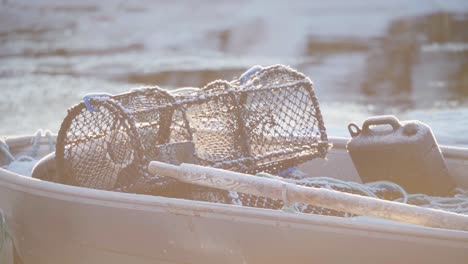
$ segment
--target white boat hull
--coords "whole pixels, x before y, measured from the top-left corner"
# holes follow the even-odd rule
[[[468,232],[438,229],[365,218],[343,218],[328,216],[312,215],[184,200],[152,196],[121,193],[68,186],[34,179],[0,169],[0,206],[3,210],[18,253],[23,263],[322,263],[465,263],[468,259]],[[326,162],[318,160],[304,166],[310,169],[315,168],[319,174],[331,169],[336,162],[345,162],[346,154],[339,146],[340,140]],[[467,160],[453,159],[449,161],[454,162],[468,171]],[[353,167],[349,164],[341,164],[340,168]],[[458,178],[463,176],[456,170],[454,175]],[[467,153],[461,151],[460,158]]]

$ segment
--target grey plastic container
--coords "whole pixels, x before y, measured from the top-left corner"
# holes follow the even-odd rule
[[[397,183],[410,193],[423,193],[436,196],[444,196],[449,194],[455,187],[437,143],[429,126],[418,121],[408,121],[400,123],[396,116],[377,116],[365,120],[361,130],[356,124],[349,124],[348,128],[352,138],[347,142],[347,149],[363,182],[386,180]]]

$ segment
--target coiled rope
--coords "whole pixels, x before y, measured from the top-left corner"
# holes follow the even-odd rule
[[[414,194],[408,195],[408,204],[411,204],[429,208],[443,210],[461,214],[468,214],[468,191],[460,188],[456,188],[454,197],[436,197],[430,196],[423,194]],[[397,201],[401,201],[398,198]]]
[[[276,179],[300,185],[311,186],[321,186],[322,188],[333,189],[342,188],[347,189],[364,196],[379,198],[376,192],[380,190],[389,190],[398,192],[400,197],[393,201],[434,209],[437,209],[462,214],[468,215],[468,191],[461,188],[455,188],[453,197],[436,197],[423,194],[409,194],[399,185],[393,182],[387,181],[379,181],[362,184],[328,177],[305,177],[306,174],[296,169],[291,173],[300,178],[285,178],[266,173],[259,173],[255,175],[259,176]],[[292,208],[288,207],[289,211]]]
[[[14,157],[11,153],[9,149],[9,147],[5,142],[4,140],[0,139],[0,155],[4,155],[7,159],[7,161],[8,163],[14,161],[15,159]]]
[[[8,145],[2,140],[0,140],[0,155],[5,156],[8,160],[7,165],[3,167],[13,172],[23,175],[31,176],[32,169],[39,159],[41,148],[44,144],[41,139],[45,136],[47,139],[48,151],[51,152],[55,151],[55,146],[56,140],[52,133],[48,130],[43,131],[39,129],[31,140],[31,150],[24,155],[17,156],[13,156],[9,149]]]

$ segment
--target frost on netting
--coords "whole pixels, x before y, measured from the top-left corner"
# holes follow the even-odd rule
[[[153,194],[216,202],[235,203],[237,198],[227,192],[185,184],[169,178],[149,175],[147,171],[148,161],[155,160],[176,164],[184,162],[248,173],[267,172],[275,174],[293,166],[318,157],[325,157],[329,147],[325,127],[311,80],[302,74],[286,66],[276,65],[265,68],[257,67],[233,81],[214,81],[203,88],[176,94],[157,88],[136,89],[124,94],[88,96],[85,101],[71,108],[62,124],[57,140],[56,150],[58,170],[64,183],[91,188]],[[245,205],[257,197],[241,195]]]

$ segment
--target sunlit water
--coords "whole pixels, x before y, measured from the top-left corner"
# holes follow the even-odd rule
[[[79,2],[46,0],[42,1],[0,1],[0,134],[31,134],[39,127],[57,132],[68,108],[80,101],[84,94],[96,92],[120,93],[141,85],[155,85],[170,89],[182,86],[200,86],[219,78],[231,80],[253,65],[288,64],[310,76],[314,83],[329,134],[335,136],[349,136],[345,126],[350,122],[361,123],[368,115],[395,114],[400,120],[417,119],[430,125],[440,143],[468,147],[468,1],[326,1],[312,2],[266,1],[83,1]]]

